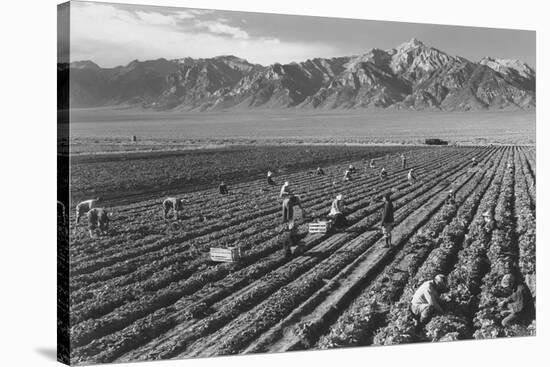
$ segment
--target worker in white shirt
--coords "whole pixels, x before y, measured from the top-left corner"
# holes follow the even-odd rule
[[[77,204],[76,209],[76,224],[79,224],[79,221],[82,216],[86,215],[86,213],[95,207],[96,207],[101,198],[100,197],[96,197],[96,198],[86,200],[81,202]]]
[[[418,317],[421,325],[425,325],[431,318],[434,314],[443,312],[443,309],[441,305],[440,294],[446,290],[446,279],[444,275],[438,274],[431,280],[424,282],[416,291],[413,296],[411,303],[411,310],[414,315]]]
[[[343,215],[344,207],[343,197],[340,193],[332,203],[330,211],[328,217],[334,221],[334,225],[337,227],[342,227],[346,225],[347,221],[344,214]]]
[[[415,175],[413,173],[413,169],[410,169],[408,173],[407,178],[409,185],[413,185],[415,183],[416,179]]]
[[[285,181],[280,191],[279,198],[285,199],[286,198],[291,196],[292,194],[292,193],[289,186],[289,181]]]

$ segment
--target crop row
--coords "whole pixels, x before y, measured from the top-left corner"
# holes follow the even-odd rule
[[[252,299],[257,299],[257,297],[252,297]],[[257,288],[254,289],[258,289],[258,290],[262,288],[255,287]],[[170,320],[169,319],[167,323],[170,324]],[[285,273],[288,273],[286,270]],[[159,311],[161,311],[160,309]]]
[[[383,322],[388,310],[394,302],[398,301],[407,282],[416,272],[436,245],[438,236],[457,213],[459,208],[473,192],[483,193],[489,185],[493,175],[492,171],[486,174],[479,174],[457,193],[456,205],[445,205],[418,233],[413,236],[391,264],[362,292],[330,328],[329,332],[320,339],[317,346],[324,349],[328,348],[369,344],[373,332]]]
[[[387,320],[387,325],[379,330],[373,338],[373,344],[382,345],[406,343],[418,340],[417,325],[413,316],[410,311],[410,302],[417,287],[425,281],[431,279],[438,273],[447,273],[452,267],[457,254],[473,219],[476,214],[481,215],[483,209],[494,205],[500,189],[499,185],[502,178],[502,168],[498,168],[492,183],[486,192],[481,191],[468,198],[464,204],[459,210],[458,214],[442,233],[438,240],[438,247],[430,253],[429,257],[416,274],[408,283],[399,301],[391,307]]]
[[[139,272],[132,273],[125,279],[121,278],[115,279],[116,283],[113,280],[112,284],[102,283],[102,285],[109,285],[112,287],[116,286],[119,291],[124,284],[130,284],[132,279],[142,279],[147,278],[154,274],[155,278],[164,267],[168,273],[181,272],[181,266],[179,266],[179,272],[166,265],[173,264],[178,265],[179,262],[186,259],[185,254],[179,255],[170,248],[163,252],[161,258],[154,259],[153,254],[149,255],[148,260],[151,264],[147,264],[149,266],[142,267]],[[248,247],[257,247],[256,243],[262,242],[266,241],[269,237],[273,237],[275,233],[280,232],[277,227],[270,229],[263,227],[258,228],[256,225],[253,233],[257,233],[257,235],[248,237]],[[82,298],[82,294],[87,295],[97,294],[97,289],[87,287],[81,291],[86,292],[85,294],[79,291],[73,293],[73,304],[80,302],[87,298]],[[360,206],[368,204],[370,198],[365,198],[363,192],[359,191],[356,197],[350,197],[355,202],[350,209],[355,210]],[[387,184],[373,187],[379,191],[385,188],[391,187],[397,181],[391,181]],[[326,207],[321,205],[320,210],[326,210]],[[362,185],[358,184],[358,190],[362,190]],[[202,265],[207,260],[202,257]],[[238,240],[233,237],[233,241]],[[247,232],[250,230],[246,230],[242,232]],[[124,264],[127,266],[130,264]]]

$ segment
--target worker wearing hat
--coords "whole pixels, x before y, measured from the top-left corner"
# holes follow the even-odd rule
[[[440,294],[444,292],[447,288],[446,277],[442,274],[438,274],[431,280],[426,281],[420,285],[420,286],[415,292],[411,301],[411,311],[418,319],[421,325],[425,325],[431,318],[434,314],[443,312],[443,308],[441,305]]]
[[[347,225],[347,221],[343,212],[344,210],[344,203],[342,194],[338,194],[332,203],[330,211],[328,217],[333,220],[336,227],[343,227]]]
[[[456,202],[456,192],[452,189],[451,188],[448,192],[446,200],[446,204],[455,204]]]
[[[506,292],[511,292],[510,296],[499,302],[499,306],[503,309],[500,314],[504,317],[501,323],[503,327],[508,327],[514,324],[531,321],[533,319],[535,312],[533,299],[529,290],[525,285],[518,282],[513,274],[505,274],[501,281],[501,287]]]

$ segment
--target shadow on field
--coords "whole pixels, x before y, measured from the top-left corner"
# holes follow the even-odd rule
[[[34,351],[38,354],[46,358],[47,359],[55,361],[57,360],[57,352],[55,348],[49,348],[45,347],[47,348],[38,348]]]

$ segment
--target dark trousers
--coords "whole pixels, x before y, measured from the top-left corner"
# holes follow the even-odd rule
[[[283,223],[285,223],[293,219],[293,206],[287,203],[288,202],[283,202],[282,209]]]

